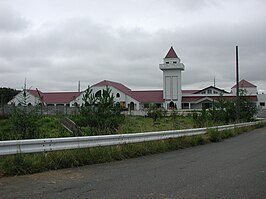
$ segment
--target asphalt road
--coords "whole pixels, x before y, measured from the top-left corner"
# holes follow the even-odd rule
[[[48,172],[25,176],[0,178],[0,198],[6,199],[13,198],[40,198],[57,199],[62,198],[66,199],[71,198],[159,198],[187,198],[191,199],[196,198],[217,198],[248,199],[257,198],[266,199],[266,128],[262,128],[221,142],[160,154],[116,162]]]

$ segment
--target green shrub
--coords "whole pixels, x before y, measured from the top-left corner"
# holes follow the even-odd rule
[[[220,132],[216,130],[215,130],[211,129],[213,130],[208,130],[209,140],[212,142],[220,142],[222,139],[221,132]]]
[[[97,135],[97,132],[101,132],[101,134],[110,134],[117,130],[124,121],[125,116],[121,114],[121,107],[116,105],[115,106],[114,97],[111,93],[111,89],[108,87],[102,90],[102,94],[99,96],[95,96],[92,92],[92,90],[89,86],[83,97],[84,103],[81,108],[81,115],[76,118],[75,122],[80,126],[84,127],[88,126],[94,130],[93,135]]]

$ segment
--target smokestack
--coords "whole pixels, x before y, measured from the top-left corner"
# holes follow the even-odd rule
[[[78,92],[80,92],[80,81],[78,81]]]

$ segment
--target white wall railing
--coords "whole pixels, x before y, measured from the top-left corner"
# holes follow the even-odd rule
[[[194,135],[205,134],[208,129],[216,129],[219,131],[254,125],[260,123],[261,121],[256,122],[242,123],[237,124],[227,125],[214,127],[204,128],[199,128],[179,130],[152,132],[140,133],[124,134],[93,136],[72,137],[58,138],[32,139],[20,140],[0,141],[0,156],[4,155],[8,155],[26,153],[46,152],[64,150],[69,149],[88,148],[105,146],[120,145],[131,143],[143,142],[150,141],[161,140],[186,136],[190,136]]]

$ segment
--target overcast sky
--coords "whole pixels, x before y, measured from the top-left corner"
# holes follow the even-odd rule
[[[215,77],[217,87],[228,90],[235,84],[235,45],[239,46],[240,77],[258,86],[259,92],[266,92],[265,62],[266,52],[266,0],[260,0],[121,0],[94,0],[0,0],[0,87],[9,87],[19,89],[23,86],[25,77],[27,80],[27,86],[45,91],[76,91],[79,79],[81,83],[81,89],[105,79],[122,83],[135,90],[162,88],[162,71],[159,70],[159,66],[170,47],[173,46],[177,54],[185,65],[185,69],[182,73],[182,89],[200,89],[212,85]]]

